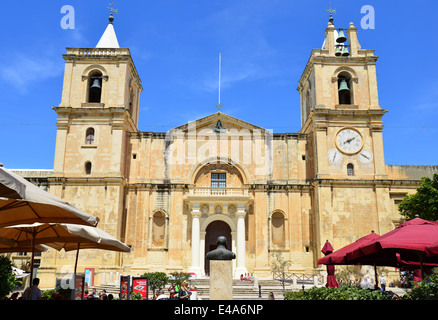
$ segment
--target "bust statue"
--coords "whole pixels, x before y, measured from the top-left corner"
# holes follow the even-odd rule
[[[226,237],[222,236],[218,236],[217,241],[218,247],[214,250],[211,251],[207,253],[206,258],[210,260],[231,260],[236,258],[236,254],[226,249],[226,245],[227,241]]]

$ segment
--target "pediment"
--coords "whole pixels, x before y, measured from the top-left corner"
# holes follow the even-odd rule
[[[245,129],[251,132],[255,130],[259,131],[260,133],[264,133],[266,129],[252,124],[231,116],[221,112],[218,112],[177,127],[172,130],[179,130],[185,132],[196,129],[197,132],[201,131],[207,131],[211,130],[212,132],[221,133],[226,133],[230,132],[240,131]]]

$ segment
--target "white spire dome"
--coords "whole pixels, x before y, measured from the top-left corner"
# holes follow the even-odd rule
[[[96,48],[120,48],[114,28],[113,24],[114,18],[112,14],[112,12],[109,18],[109,23],[106,29],[101,38],[96,46]]]

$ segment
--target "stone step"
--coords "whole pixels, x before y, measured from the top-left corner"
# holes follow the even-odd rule
[[[233,299],[238,300],[268,299],[269,292],[273,292],[276,299],[283,299],[283,288],[280,282],[272,279],[261,279],[257,282],[261,287],[261,298],[259,298],[259,288],[254,286],[254,283],[250,281],[233,280]],[[198,291],[197,297],[205,300],[209,299],[210,289],[208,277],[203,279],[196,279],[190,280],[190,287],[196,287]],[[118,298],[120,291],[119,284],[101,284],[94,287],[98,293],[105,289],[108,294],[112,293],[115,298]],[[286,287],[286,291],[290,291],[290,285]],[[153,293],[149,291],[149,297],[152,297]],[[165,290],[165,294],[167,294],[167,290]]]

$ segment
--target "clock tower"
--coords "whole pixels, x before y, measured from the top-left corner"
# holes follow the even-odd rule
[[[300,94],[301,106],[301,132],[308,135],[307,153],[310,171],[307,177],[313,179],[380,179],[386,176],[383,150],[382,131],[382,116],[387,112],[379,106],[376,73],[376,62],[378,57],[374,55],[374,50],[362,49],[357,38],[357,28],[351,23],[347,29],[335,28],[332,16],[325,31],[325,39],[321,49],[313,49],[299,82],[298,90]]]

